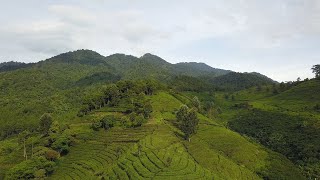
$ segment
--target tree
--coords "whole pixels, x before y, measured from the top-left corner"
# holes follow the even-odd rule
[[[30,132],[26,130],[24,131],[19,134],[19,138],[18,139],[20,143],[23,143],[23,156],[26,160],[28,159],[26,147],[26,142],[29,136],[30,136]]]
[[[118,88],[115,84],[112,84],[105,86],[103,92],[104,90],[105,100],[104,98],[105,103],[111,106],[113,106],[117,105],[120,99],[120,93]]]
[[[44,134],[44,135],[48,135],[50,127],[51,127],[52,121],[53,123],[52,116],[50,114],[46,113],[42,115],[40,119],[40,126],[39,128],[40,132]]]
[[[297,79],[297,82],[300,82],[301,80],[301,78],[299,76]]]
[[[184,106],[181,106],[179,110],[176,114],[176,115],[178,122],[180,122],[184,119],[185,119],[188,113],[188,109],[189,109],[186,105],[182,105]]]
[[[199,110],[200,110],[201,106],[200,102],[197,96],[194,96],[193,100],[192,98],[192,105]]]
[[[91,128],[95,131],[98,131],[102,126],[102,121],[100,120],[96,120],[91,124]]]
[[[110,128],[114,127],[114,125],[116,121],[115,117],[112,115],[108,115],[104,117],[102,117],[104,118],[100,120],[101,122],[101,127],[102,127],[106,130],[110,129]]]
[[[227,94],[225,94],[224,97],[227,101],[229,99],[229,95]]]
[[[68,153],[69,151],[69,149],[71,145],[72,141],[70,136],[64,134],[58,137],[57,138],[52,144],[51,146],[54,150],[58,151],[61,155],[64,155]]]
[[[151,101],[149,101],[145,103],[143,108],[143,112],[144,118],[149,118],[152,112],[153,112],[153,108],[150,102]]]
[[[56,161],[60,156],[59,152],[56,151],[51,149],[48,149],[45,153],[45,155],[44,155],[47,160],[52,161]]]
[[[34,137],[29,137],[28,140],[28,144],[31,144],[31,158],[33,158],[34,152],[34,143],[36,142],[37,138],[33,136]]]
[[[143,115],[136,115],[133,122],[132,123],[133,128],[134,127],[138,127],[142,125],[145,121],[145,120]]]
[[[315,65],[311,68],[313,73],[314,73],[316,78],[319,78],[320,76],[320,64],[316,64],[318,65]]]
[[[186,106],[185,105],[181,107],[177,113],[176,117],[177,117],[178,122],[180,123],[180,127],[181,131],[185,134],[185,139],[190,141],[190,136],[195,133],[196,133],[196,131],[198,124],[199,121],[197,117],[197,112],[195,108],[190,109]]]

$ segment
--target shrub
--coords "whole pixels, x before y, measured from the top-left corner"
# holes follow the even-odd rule
[[[102,123],[99,119],[99,121],[96,121],[91,124],[91,128],[96,131],[97,131],[102,127]]]
[[[125,116],[123,116],[120,121],[121,121],[121,126],[124,127],[131,127],[132,124],[129,118]]]
[[[46,113],[41,116],[39,125],[40,125],[39,129],[41,133],[44,133],[42,134],[47,135],[49,130],[52,123],[52,116],[50,114]]]
[[[143,110],[144,119],[145,118],[149,118],[151,113],[153,112],[153,110],[152,106],[150,102],[148,102],[144,105]]]
[[[138,127],[142,125],[145,121],[144,116],[142,115],[138,115],[136,116],[135,117],[133,122],[132,123],[133,128],[134,127]]]
[[[60,155],[57,151],[50,149],[46,151],[45,154],[45,158],[48,160],[53,161],[57,160],[60,156]]]
[[[47,160],[43,157],[39,157],[31,159],[22,162],[16,165],[7,172],[6,178],[10,180],[13,179],[13,180],[18,179],[32,179],[40,176],[47,175],[52,173],[54,169],[55,163]]]
[[[59,153],[63,155],[68,153],[69,151],[70,146],[72,141],[71,142],[71,137],[70,137],[67,135],[63,135],[59,136],[52,144],[51,147],[55,150],[59,152]]]
[[[248,102],[243,102],[245,103],[238,103],[233,106],[236,108],[243,109],[241,108],[246,109],[252,108],[252,104],[251,106]]]
[[[108,115],[106,116],[100,120],[101,124],[101,127],[105,129],[106,130],[110,129],[110,128],[114,127],[116,120],[116,118],[112,115]]]

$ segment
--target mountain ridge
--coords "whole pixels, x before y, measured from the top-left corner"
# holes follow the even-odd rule
[[[227,74],[234,71],[217,68],[215,68],[202,62],[181,62],[173,64],[156,55],[150,54],[152,53],[147,53],[140,57],[118,53],[113,54],[108,56],[104,56],[94,51],[85,49],[80,49],[82,50],[71,51],[63,53],[57,55],[42,61],[35,63],[24,63],[24,65],[18,68],[9,68],[5,71],[10,71],[18,69],[32,67],[30,66],[46,63],[77,63],[86,65],[99,66],[106,66],[108,70],[112,69],[115,74],[121,74],[128,78],[132,78],[133,77],[124,71],[139,71],[141,72],[150,69],[156,73],[146,72],[144,75],[150,74],[156,78],[156,74],[162,74],[161,78],[165,78],[169,76],[174,76],[183,75],[197,77],[201,77],[205,76],[216,77]],[[253,73],[254,75],[268,77],[259,73]],[[2,68],[0,65],[0,69]]]

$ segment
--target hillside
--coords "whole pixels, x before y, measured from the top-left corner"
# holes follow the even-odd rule
[[[173,125],[174,121],[172,113],[183,103],[166,92],[159,92],[150,97],[153,106],[152,119],[142,126],[138,128],[114,128],[107,131],[103,130],[95,131],[90,128],[90,123],[73,123],[64,133],[69,134],[71,133],[73,137],[73,143],[67,155],[60,159],[55,170],[49,178],[52,179],[76,179],[80,178],[97,179],[103,177],[109,177],[119,179],[142,179],[146,178],[165,179],[179,178],[188,179],[200,178],[201,179],[223,179],[228,178],[232,179],[236,178],[241,179],[256,179],[277,177],[303,179],[296,167],[282,156],[276,153],[270,151],[259,145],[249,141],[238,134],[227,129],[216,122],[200,115],[200,123],[197,135],[192,137],[191,142],[186,142],[178,135],[182,132]],[[108,108],[103,110],[95,111],[89,115],[93,118],[120,114]],[[16,154],[20,151],[14,151],[9,154]],[[37,147],[42,143],[37,142]],[[9,170],[9,174],[15,172]],[[8,161],[7,159],[1,162]]]
[[[263,86],[260,88],[253,88],[241,91],[233,94],[234,100],[229,99],[225,103],[223,94],[220,95],[218,104],[225,109],[225,112],[218,116],[232,129],[242,134],[253,138],[260,143],[271,149],[284,155],[299,166],[303,167],[304,173],[313,178],[319,178],[319,167],[320,163],[318,153],[320,149],[318,141],[320,136],[320,117],[319,110],[315,108],[320,101],[318,94],[320,85],[318,79],[308,80],[310,81],[299,82],[286,88],[279,86]],[[279,89],[276,91],[273,89]]]
[[[255,86],[262,85],[268,85],[275,83],[273,80],[263,75],[256,73],[242,73],[232,72],[227,74],[213,78],[210,78],[210,82],[219,87],[220,87],[231,90],[240,90]]]
[[[207,73],[208,77],[215,79],[217,75],[211,73],[220,72],[229,72],[227,71],[214,69],[204,64],[190,63],[170,64],[156,55],[146,54],[139,58],[132,56],[121,54],[116,54],[106,57],[90,50],[79,50],[77,51],[64,53],[34,64],[28,64],[28,66],[9,72],[0,73],[0,98],[4,100],[0,102],[2,107],[0,110],[1,114],[0,120],[4,123],[0,124],[1,137],[6,137],[21,131],[26,128],[32,128],[42,114],[48,112],[55,114],[62,118],[71,117],[78,113],[74,110],[82,103],[83,96],[94,87],[102,83],[110,83],[115,82],[121,79],[152,79],[157,80],[178,90],[205,91],[209,91],[213,89],[225,88],[217,83],[212,83],[206,79],[196,75]],[[253,77],[251,81],[255,82],[256,77],[252,76]],[[264,83],[261,79],[256,83]],[[189,76],[181,74],[190,74]],[[192,75],[189,72],[194,72]],[[254,85],[255,83],[249,84]]]
[[[227,74],[228,73],[233,71],[214,68],[203,63],[189,62],[183,62],[185,63],[180,63],[174,64],[174,71],[181,75],[184,75],[196,77],[207,75],[210,75],[211,77],[215,77]]]
[[[320,100],[317,95],[320,85],[317,79],[287,85],[274,83],[274,81],[258,73],[237,73],[226,70],[216,69],[202,63],[184,63],[172,64],[157,56],[150,54],[146,54],[140,58],[122,54],[116,54],[105,57],[93,51],[87,50],[80,50],[61,54],[29,66],[0,73],[0,179],[31,179],[35,178],[62,179],[279,179],[303,179],[319,177],[319,162],[317,141],[319,137],[319,115],[315,107]],[[193,121],[184,125],[182,119]],[[190,123],[194,129],[190,130]]]

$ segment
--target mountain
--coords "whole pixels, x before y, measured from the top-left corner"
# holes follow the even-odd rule
[[[122,54],[116,54],[106,57],[107,63],[114,67],[117,71],[121,73],[124,78],[132,79],[145,77],[149,77],[157,79],[162,81],[166,81],[173,78],[175,76],[183,75],[187,76],[198,77],[202,75],[218,76],[221,75],[226,74],[231,71],[213,68],[203,63],[197,63],[193,62],[189,63],[182,63],[172,64],[157,56],[147,53],[139,58]]]
[[[148,54],[138,57],[122,54],[115,54],[105,57],[91,50],[80,50],[61,54],[29,66],[0,73],[0,179],[27,179],[47,177],[51,179],[153,179],[298,179],[317,178],[318,156],[318,146],[314,145],[319,131],[313,127],[318,125],[310,120],[300,117],[299,113],[305,115],[315,115],[316,111],[299,107],[300,111],[290,124],[291,116],[276,114],[272,109],[281,108],[291,109],[289,102],[304,98],[306,102],[312,99],[319,86],[315,81],[305,82],[280,90],[280,85],[265,76],[255,73],[238,73],[227,70],[213,68],[203,63],[184,63],[172,64],[157,56]],[[196,128],[190,137],[190,143],[186,137],[187,133],[175,115],[186,106],[181,105],[187,105],[188,117],[198,121]],[[298,151],[303,157],[290,156]],[[279,88],[278,95],[269,89]],[[315,140],[301,141],[309,136]],[[262,90],[257,91],[255,86],[261,86]],[[316,100],[309,104],[314,108]],[[294,98],[284,104],[289,97]],[[267,133],[260,137],[261,131]],[[234,98],[225,98],[230,94]],[[306,92],[307,87],[313,89]],[[288,136],[282,135],[285,131]]]
[[[211,67],[204,63],[190,62],[184,62],[180,63],[174,64],[174,69],[178,74],[183,75],[191,76],[196,77],[207,75],[209,74],[211,76],[217,76],[224,75],[232,71],[214,68]]]
[[[260,84],[267,84],[270,80],[250,74],[235,73],[223,70],[213,68],[202,63],[185,63],[171,64],[159,57],[151,54],[146,54],[139,58],[133,56],[121,54],[116,54],[105,57],[91,50],[79,50],[77,51],[64,53],[34,64],[8,63],[3,63],[1,67],[15,66],[20,68],[0,73],[0,96],[1,114],[0,119],[3,123],[0,124],[0,129],[3,137],[7,136],[26,127],[33,127],[39,116],[45,112],[55,112],[61,116],[65,116],[61,111],[68,112],[68,117],[77,113],[69,109],[75,109],[83,103],[81,99],[93,86],[99,86],[99,84],[116,82],[121,79],[125,80],[146,79],[152,79],[157,80],[174,88],[180,90],[208,91],[223,87],[231,87],[235,89],[239,89]],[[16,130],[8,128],[19,126]],[[73,96],[77,94],[76,98]]]
[[[230,72],[230,73],[213,78],[209,77],[209,81],[215,85],[216,86],[227,89],[232,90],[239,90],[244,89],[255,86],[262,85],[268,85],[275,83],[275,81],[263,75],[255,73],[246,73]]]
[[[122,79],[135,79],[152,78],[157,79],[164,80],[170,77],[171,73],[170,68],[171,64],[156,56],[149,54],[147,54],[139,58],[129,55],[119,54],[115,54],[106,57],[105,60],[109,65],[115,68],[115,72],[119,74],[124,78]]]

